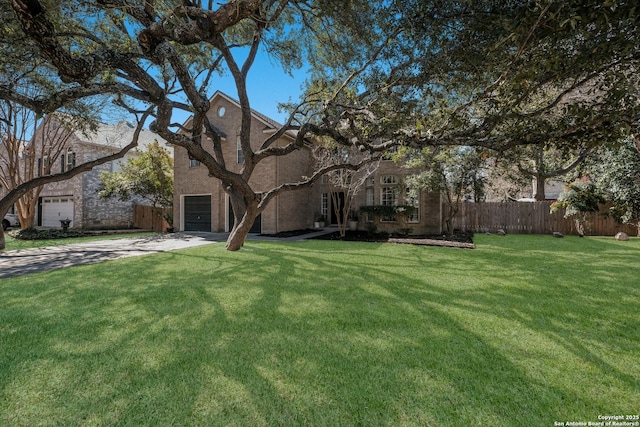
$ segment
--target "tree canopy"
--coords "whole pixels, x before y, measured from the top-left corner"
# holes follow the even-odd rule
[[[594,183],[596,188],[611,204],[611,214],[621,222],[636,226],[640,236],[640,144],[636,145],[631,138],[626,138],[618,144],[602,147],[590,161],[582,168],[580,172],[589,176]]]
[[[169,152],[155,140],[143,151],[138,150],[138,156],[129,158],[122,166],[120,171],[114,172],[103,171],[100,176],[103,187],[99,193],[100,197],[107,198],[117,197],[125,202],[135,196],[141,197],[149,202],[155,207],[171,207],[173,200],[173,160]]]
[[[567,2],[551,0],[516,2],[509,0],[462,0],[449,2],[414,0],[230,0],[226,2],[175,0],[134,2],[127,0],[14,0],[0,9],[3,28],[8,29],[6,70],[23,53],[28,60],[17,63],[43,69],[41,85],[46,86],[46,95],[31,96],[20,89],[19,70],[6,71],[0,84],[0,97],[17,101],[43,114],[76,102],[107,94],[133,114],[152,109],[151,129],[170,143],[183,148],[227,187],[236,220],[227,248],[239,249],[253,221],[275,195],[310,184],[340,164],[319,170],[305,179],[261,192],[253,191],[248,181],[257,164],[271,156],[284,156],[302,147],[306,139],[323,137],[375,156],[394,145],[451,145],[482,146],[499,150],[522,144],[546,144],[562,147],[616,139],[637,130],[640,113],[637,82],[640,51],[635,1],[620,0]],[[250,146],[251,107],[245,81],[261,45],[287,69],[306,63],[311,71],[306,90],[299,103],[289,105],[291,115],[286,124],[256,149]],[[226,71],[233,76],[242,113],[240,139],[245,162],[239,174],[228,169],[222,154],[219,135],[206,116],[218,73]],[[187,111],[193,116],[188,127],[172,121],[176,110]],[[296,130],[297,138],[284,147],[273,143],[287,131]]]

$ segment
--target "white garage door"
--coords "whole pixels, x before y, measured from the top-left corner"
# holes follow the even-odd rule
[[[57,227],[61,226],[60,220],[69,219],[73,220],[69,226],[73,227],[74,209],[73,199],[70,195],[66,197],[42,197],[42,226]]]

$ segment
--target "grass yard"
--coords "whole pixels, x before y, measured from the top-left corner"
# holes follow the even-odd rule
[[[310,241],[302,243],[248,242],[239,253],[226,252],[222,243],[186,250],[7,279],[0,281],[0,425],[246,426],[295,425],[332,426],[550,426],[562,422],[597,422],[599,416],[639,414],[640,410],[640,238],[625,242],[602,238],[478,235],[475,250],[387,244]]]

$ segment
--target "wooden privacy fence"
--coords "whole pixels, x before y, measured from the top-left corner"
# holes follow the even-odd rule
[[[165,215],[172,212],[172,208],[155,208],[151,206],[135,205],[134,208],[134,227],[142,229],[151,230],[158,232],[163,232],[170,226],[164,217]]]
[[[578,234],[573,217],[564,219],[564,209],[551,213],[550,208],[552,202],[545,201],[541,202],[463,203],[457,215],[453,221],[454,228],[474,232],[494,232],[499,229],[503,229],[508,233],[519,234],[549,234],[553,232],[559,232],[565,234]],[[637,228],[630,225],[617,223],[612,217],[603,215],[607,210],[604,206],[599,213],[588,214],[585,229],[585,235],[596,235],[611,236],[621,231],[633,236],[638,234]],[[447,207],[443,205],[443,212],[446,212]]]

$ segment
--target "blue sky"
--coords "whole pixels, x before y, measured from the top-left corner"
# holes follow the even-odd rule
[[[247,77],[247,89],[250,103],[253,109],[281,123],[288,119],[288,114],[278,111],[278,103],[298,100],[302,92],[302,85],[306,77],[305,70],[294,70],[293,76],[284,72],[281,66],[272,59],[261,49]],[[227,73],[224,77],[219,77],[212,81],[210,96],[218,89],[235,99],[239,98],[232,77]]]

